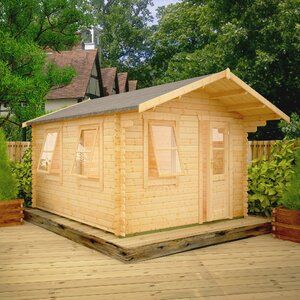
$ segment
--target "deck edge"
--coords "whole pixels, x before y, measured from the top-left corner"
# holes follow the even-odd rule
[[[186,237],[143,245],[141,246],[125,247],[113,242],[86,232],[74,228],[56,220],[52,220],[43,216],[39,215],[39,209],[34,209],[25,209],[25,220],[29,222],[81,244],[125,263],[132,263],[146,260],[165,256],[209,246],[237,240],[271,233],[272,226],[270,221],[265,221],[258,224],[246,225],[224,230],[218,230],[214,232],[204,233]],[[55,219],[64,218],[48,212],[44,213],[58,217]]]

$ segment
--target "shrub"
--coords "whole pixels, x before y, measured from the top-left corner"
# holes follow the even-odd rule
[[[15,199],[17,195],[17,188],[16,181],[12,174],[10,167],[10,165],[7,153],[7,145],[5,137],[3,132],[0,128],[0,200],[8,200]]]
[[[285,139],[299,139],[300,137],[300,115],[295,114],[297,113],[292,113],[291,118],[291,122],[289,123],[285,121],[282,120],[279,124],[279,127],[284,134],[285,135]]]
[[[298,210],[300,210],[300,150],[299,148],[296,152],[296,163],[294,167],[294,173],[291,180],[290,184],[288,185],[286,189],[283,193],[281,204],[285,207],[289,209]]]
[[[18,192],[18,197],[24,199],[25,205],[25,206],[29,206],[31,204],[32,194],[32,171],[31,169],[32,165],[32,161],[31,156],[32,152],[31,148],[30,148],[25,151],[25,152],[21,162],[14,162],[11,164],[12,170],[17,182]]]
[[[249,192],[248,201],[249,214],[257,214],[266,216],[270,216],[273,208],[279,205],[279,201],[282,197],[286,186],[291,180],[293,173],[293,166],[295,159],[295,151],[297,143],[292,140],[285,140],[281,141],[278,141],[272,146],[269,160],[264,159],[253,161],[248,170],[248,194]]]

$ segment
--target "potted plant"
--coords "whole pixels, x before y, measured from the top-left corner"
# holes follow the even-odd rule
[[[296,162],[294,168],[294,173],[290,184],[284,192],[281,203],[282,206],[275,208],[273,212],[273,232],[275,237],[300,243],[300,148],[296,152]]]
[[[18,192],[17,188],[16,181],[12,174],[8,157],[7,152],[7,146],[4,134],[2,130],[0,130],[0,227],[21,224],[23,223],[23,199],[16,199],[17,193]]]

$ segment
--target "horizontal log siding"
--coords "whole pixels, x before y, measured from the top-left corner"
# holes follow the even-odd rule
[[[83,118],[57,123],[33,125],[33,206],[103,229],[110,231],[122,236],[134,233],[192,224],[199,222],[199,207],[200,191],[204,200],[208,196],[206,190],[208,163],[205,144],[200,150],[202,154],[201,177],[199,171],[199,142],[201,145],[201,135],[199,135],[199,114],[201,120],[222,121],[228,122],[230,133],[230,156],[231,160],[230,171],[232,175],[230,179],[230,196],[232,200],[232,217],[239,217],[247,214],[247,132],[248,124],[244,123],[239,114],[229,112],[224,104],[217,100],[208,100],[204,94],[192,93],[179,99],[175,99],[155,108],[151,113],[158,114],[167,120],[169,115],[178,117],[178,146],[184,174],[178,177],[177,181],[173,179],[159,179],[154,182],[149,179],[149,185],[145,187],[144,182],[144,117],[148,112],[141,114],[135,112],[103,117]],[[76,146],[79,126],[89,123],[96,123],[103,118],[104,140],[104,185],[103,190],[96,187],[86,187],[78,186],[76,177],[70,174]],[[61,183],[47,180],[45,175],[36,172],[37,165],[46,129],[61,124],[63,127],[63,174]],[[202,122],[202,130],[210,128]],[[199,188],[200,180],[203,184]]]
[[[34,153],[33,157],[34,199],[34,206],[96,227],[114,232],[115,186],[115,155],[114,146],[115,124],[115,116],[109,116],[105,117],[100,117],[76,119],[59,123],[55,123],[33,126],[33,141]],[[103,119],[103,127],[103,163],[104,167],[103,174],[103,189],[99,186],[82,186],[78,184],[77,177],[71,174],[71,170],[73,163],[75,150],[77,146],[78,138],[79,126],[90,124],[97,124]],[[50,180],[48,176],[40,173],[36,171],[40,152],[43,144],[45,129],[61,125],[63,129],[62,144],[63,142],[62,163],[63,173],[61,182]]]
[[[198,114],[215,121],[228,121],[231,133],[232,169],[233,173],[231,195],[233,202],[233,217],[243,216],[246,212],[246,190],[247,186],[246,175],[246,150],[247,136],[244,130],[242,121],[238,115],[227,111],[226,107],[215,100],[207,100],[202,96],[194,93],[188,96],[173,100],[155,108],[155,113],[161,113],[162,117],[166,114],[179,115],[179,151],[184,175],[178,177],[178,184],[163,185],[164,178],[161,185],[144,187],[144,152],[143,129],[144,123],[143,119],[138,113],[122,114],[121,122],[133,122],[125,130],[125,151],[124,192],[126,199],[126,234],[160,229],[197,223],[199,219],[198,211],[199,199],[199,164],[199,140],[199,127]],[[206,182],[206,173],[202,172],[203,182]],[[207,170],[205,162],[202,167],[203,172]],[[204,199],[206,194],[204,186]]]

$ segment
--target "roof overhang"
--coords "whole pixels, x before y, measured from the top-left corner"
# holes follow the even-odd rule
[[[139,112],[143,112],[176,98],[180,97],[191,92],[201,89],[206,90],[213,87],[218,82],[225,79],[228,83],[231,82],[228,89],[220,87],[217,93],[212,92],[208,92],[209,96],[209,99],[217,99],[221,100],[225,103],[235,97],[239,97],[239,103],[235,105],[228,105],[228,111],[240,113],[245,118],[251,120],[269,120],[282,119],[289,122],[290,118],[286,114],[252,88],[231,72],[229,68],[225,70],[211,75],[165,94],[139,104]],[[254,114],[249,113],[249,111],[255,112]],[[223,82],[222,86],[224,86]]]
[[[217,73],[204,76],[201,78],[196,78],[159,86],[139,90],[123,94],[114,95],[102,98],[101,102],[98,102],[98,108],[89,100],[69,106],[23,123],[23,127],[36,123],[47,122],[98,115],[104,115],[116,113],[122,113],[130,111],[137,111],[141,113],[154,108],[167,102],[177,98],[181,98],[190,93],[200,95],[199,91],[204,92],[206,99],[210,100],[212,105],[223,105],[228,112],[237,114],[246,121],[252,122],[274,120],[282,119],[289,122],[290,118],[283,112],[235,75],[228,69]],[[126,95],[131,104],[120,105]],[[108,107],[104,103],[111,103]],[[81,109],[88,107],[87,109]]]
[[[65,109],[66,107],[62,107],[64,108],[61,108],[57,110],[50,112],[46,114],[29,120],[22,123],[22,128],[24,128],[32,125],[32,121],[33,122],[37,121],[42,118],[46,115],[48,116],[56,113]],[[83,102],[79,102],[81,103],[76,103],[69,106],[68,107],[70,107],[78,105]],[[89,100],[85,100],[88,101],[92,101],[91,99],[87,99]]]

